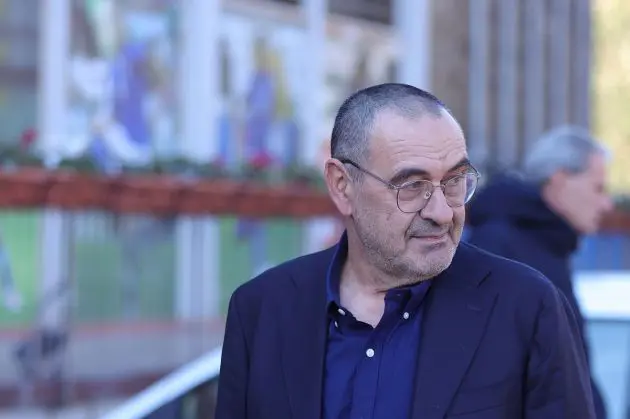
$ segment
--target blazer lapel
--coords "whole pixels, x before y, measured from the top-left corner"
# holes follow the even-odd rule
[[[443,274],[436,278],[429,293],[424,311],[421,333],[421,344],[417,368],[415,390],[412,412],[412,419],[439,419],[443,418],[465,375],[480,342],[497,297],[495,293],[482,292],[479,285],[489,272],[480,270],[470,249],[461,245],[451,266]]]
[[[326,274],[333,252],[327,251],[320,254],[321,258],[315,266],[305,266],[304,271],[294,275],[294,288],[292,303],[288,305],[289,310],[285,312],[283,320],[282,367],[292,412],[292,417],[296,419],[321,419],[322,392],[327,330],[326,291]]]

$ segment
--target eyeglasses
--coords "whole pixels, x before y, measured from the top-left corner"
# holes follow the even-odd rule
[[[452,177],[441,182],[437,185],[430,181],[426,180],[415,180],[403,183],[402,185],[396,185],[365,169],[353,161],[348,159],[338,159],[342,164],[349,164],[395,191],[397,192],[397,205],[400,210],[405,213],[413,213],[418,212],[425,208],[437,187],[441,188],[445,197],[447,204],[451,207],[460,207],[466,204],[470,201],[476,190],[480,176],[478,172],[472,167],[466,172]]]

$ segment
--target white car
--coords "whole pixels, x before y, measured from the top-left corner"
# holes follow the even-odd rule
[[[221,356],[221,346],[196,360],[187,364],[150,386],[110,412],[100,417],[102,419],[213,419],[216,402],[216,396]]]

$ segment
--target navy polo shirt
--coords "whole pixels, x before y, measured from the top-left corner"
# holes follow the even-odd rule
[[[419,351],[422,302],[430,285],[430,281],[407,287],[389,290],[386,295],[384,314],[376,328],[357,320],[349,311],[340,304],[339,290],[342,267],[347,255],[347,238],[344,234],[338,246],[328,271],[327,283],[329,320],[324,383],[324,398],[323,403],[324,419],[406,419],[410,417],[412,403],[417,357]]]

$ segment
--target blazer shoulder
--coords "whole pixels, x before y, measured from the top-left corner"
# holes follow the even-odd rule
[[[233,293],[233,298],[238,295],[239,299],[245,301],[258,300],[270,293],[283,295],[288,289],[293,287],[292,281],[298,281],[309,280],[309,278],[321,278],[326,272],[336,248],[332,247],[318,252],[305,255],[295,258],[275,266],[267,270],[239,286]]]
[[[502,291],[512,292],[520,294],[523,296],[532,296],[536,295],[540,297],[544,296],[556,291],[555,285],[542,273],[538,270],[528,265],[487,251],[465,242],[464,246],[468,248],[470,252],[475,253],[475,258],[480,264],[485,265],[490,272],[489,278],[492,283]]]

